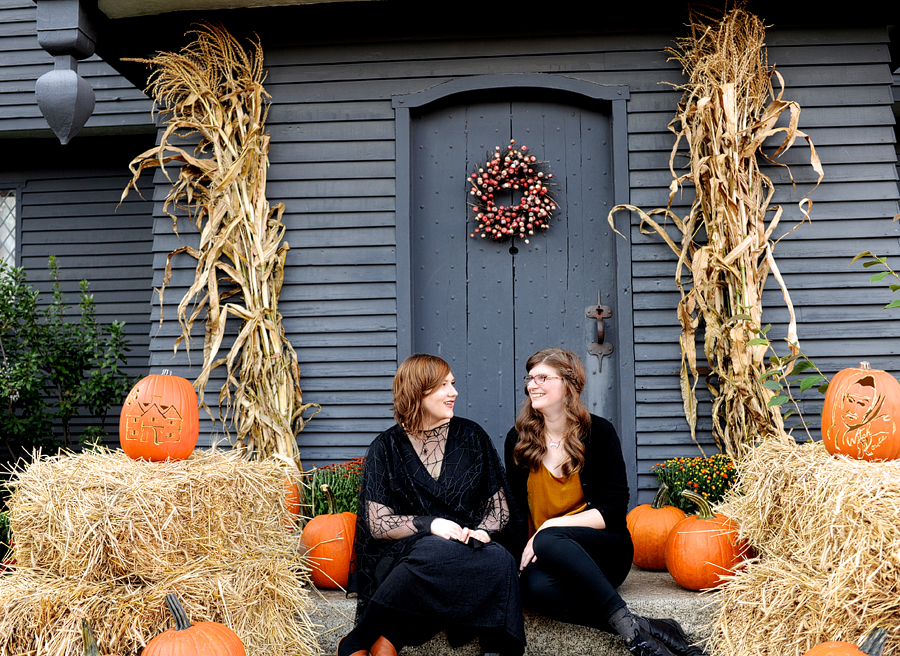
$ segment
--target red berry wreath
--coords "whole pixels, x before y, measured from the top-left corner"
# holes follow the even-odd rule
[[[472,206],[477,226],[469,236],[487,238],[498,243],[517,237],[529,242],[528,238],[541,229],[547,229],[556,204],[549,191],[548,186],[553,175],[540,170],[540,165],[535,156],[527,154],[527,146],[522,146],[520,150],[514,148],[515,140],[511,140],[506,152],[502,154],[500,146],[496,146],[493,158],[471,174],[468,180],[472,187],[469,193],[476,198]],[[522,190],[522,196],[517,205],[495,205],[494,193],[502,189]]]

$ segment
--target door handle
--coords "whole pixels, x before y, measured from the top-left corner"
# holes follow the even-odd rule
[[[598,371],[602,371],[602,360],[604,355],[610,355],[613,351],[613,345],[605,342],[605,319],[612,317],[612,310],[610,306],[601,304],[601,294],[598,289],[598,304],[586,307],[586,317],[596,319],[597,333],[597,342],[592,342],[588,344],[588,352],[598,357],[599,362],[598,367]]]

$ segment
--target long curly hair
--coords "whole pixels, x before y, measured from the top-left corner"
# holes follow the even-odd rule
[[[422,432],[425,426],[425,413],[422,403],[423,399],[441,384],[451,371],[449,364],[439,357],[426,354],[414,354],[405,359],[400,365],[394,377],[392,386],[393,398],[393,409],[395,421],[410,435],[414,436]]]
[[[566,425],[561,444],[570,458],[563,465],[562,473],[566,476],[581,470],[584,464],[584,445],[581,437],[589,433],[591,422],[590,414],[580,399],[586,380],[585,368],[578,356],[572,352],[557,348],[549,348],[540,351],[531,356],[526,364],[526,371],[530,372],[537,364],[544,364],[554,369],[561,378],[564,386]],[[532,407],[530,396],[526,392],[526,398],[515,423],[518,439],[513,451],[515,463],[527,466],[530,471],[538,471],[547,450],[545,438],[546,427],[543,415]]]

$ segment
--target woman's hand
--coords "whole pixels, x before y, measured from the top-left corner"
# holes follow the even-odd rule
[[[452,539],[462,541],[463,531],[468,531],[468,529],[464,529],[456,523],[447,519],[437,517],[432,521],[430,529],[432,534],[449,540]]]
[[[533,550],[533,545],[534,535],[528,541],[523,551],[519,567],[520,571],[524,569],[528,565],[536,561],[536,557]]]
[[[490,542],[491,538],[486,531],[479,529],[470,529],[467,527],[463,529],[461,542],[467,543],[470,538],[486,544]]]

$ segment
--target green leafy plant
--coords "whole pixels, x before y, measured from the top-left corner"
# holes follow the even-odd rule
[[[900,283],[900,275],[891,268],[887,262],[887,258],[878,256],[870,251],[865,251],[852,258],[850,265],[861,259],[864,259],[863,267],[868,268],[881,265],[886,270],[877,272],[870,277],[870,282],[875,283],[882,282],[890,275]],[[900,299],[896,299],[884,306],[884,309],[891,309],[900,307]],[[892,292],[900,291],[900,284],[894,283],[889,283],[889,287]],[[894,220],[898,220],[899,215]]]
[[[306,478],[307,498],[312,506],[312,515],[316,516],[329,513],[327,500],[325,494],[321,492],[321,485],[326,484],[330,487],[334,500],[334,513],[351,512],[356,514],[361,472],[364,462],[364,458],[355,458],[346,462],[313,469],[311,474]]]
[[[11,546],[11,541],[10,520],[8,511],[0,511],[0,575],[9,569],[5,566],[11,555],[12,550]]]
[[[736,477],[736,469],[732,457],[720,453],[708,457],[680,458],[670,459],[652,466],[651,470],[656,476],[659,483],[669,486],[669,503],[692,515],[695,511],[697,506],[681,495],[682,491],[686,490],[699,494],[713,504],[720,502],[726,493],[734,484]]]
[[[747,343],[751,346],[764,345],[772,354],[768,359],[769,367],[759,378],[764,388],[771,390],[773,394],[768,402],[768,408],[779,407],[789,404],[794,406],[783,412],[783,420],[796,414],[800,419],[799,425],[790,428],[789,432],[798,426],[803,428],[811,439],[807,423],[803,418],[798,399],[795,395],[795,389],[802,393],[814,388],[823,395],[827,390],[829,381],[816,364],[801,351],[796,343],[788,355],[780,356],[767,336],[772,326],[768,323],[765,327],[753,329],[757,336]]]
[[[71,420],[83,408],[100,421],[100,427],[91,427],[87,432],[93,439],[105,433],[105,421],[108,410],[124,398],[133,382],[120,367],[126,363],[125,353],[129,350],[122,321],[103,327],[96,320],[93,298],[87,281],[81,281],[79,291],[80,316],[76,320],[68,318],[69,304],[62,293],[58,264],[52,255],[49,259],[52,289],[50,302],[42,306],[38,290],[28,284],[24,270],[0,262],[0,431],[9,454],[13,456],[11,442],[26,447],[57,447],[60,443],[52,434],[53,423],[58,421],[63,433],[62,445],[73,445]]]

